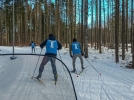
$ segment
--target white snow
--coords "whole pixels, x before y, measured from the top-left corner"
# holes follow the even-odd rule
[[[31,78],[28,74],[32,75],[36,66],[39,57],[38,56],[34,56],[28,55],[29,56],[16,55],[17,58],[13,60],[9,60],[12,55],[7,55],[9,56],[0,56],[0,100],[72,100],[70,99],[75,100],[73,90],[71,86],[71,80],[66,77],[70,77],[66,70],[62,67],[63,65],[58,61],[56,61],[56,65],[58,70],[59,79],[56,86],[55,84],[54,86],[52,71],[51,67],[45,67],[44,70],[41,80],[46,84],[44,85],[39,83],[31,79]],[[120,58],[120,62],[119,63],[115,63],[115,61],[114,50],[107,50],[109,49],[103,47],[102,51],[104,52],[101,54],[99,54],[98,51],[92,48],[89,48],[89,57],[87,60],[83,58],[85,67],[88,66],[80,75],[78,75],[71,73],[73,80],[78,100],[134,100],[134,70],[125,68],[125,65],[131,60],[131,56],[130,49],[128,53],[127,51],[125,60],[121,60],[121,56]],[[60,59],[66,64],[69,70],[72,70],[72,59],[70,58],[68,48],[62,48],[64,49],[60,50],[57,56]],[[31,48],[29,47],[15,47],[15,53],[26,53],[30,54],[31,52]],[[1,52],[0,50],[0,54],[7,54],[12,53],[12,47],[6,46],[0,46]],[[77,57],[76,62],[76,68],[77,72],[81,72],[81,64],[79,59]],[[46,53],[44,48],[41,53],[41,51],[40,47],[36,47],[36,54],[42,54]],[[38,69],[39,67],[37,67],[35,74],[36,76],[38,73]],[[38,66],[41,62],[42,57],[40,57],[38,64]],[[51,66],[50,62],[47,66]],[[72,93],[72,97],[67,97],[70,96]],[[61,68],[58,67],[60,66]]]

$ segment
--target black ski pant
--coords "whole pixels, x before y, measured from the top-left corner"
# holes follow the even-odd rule
[[[39,71],[39,75],[36,77],[41,78],[43,70],[44,70],[44,67],[50,60],[52,68],[52,73],[53,71],[54,77],[55,77],[57,73],[57,71],[55,63],[55,58],[46,56],[45,55],[40,65]]]

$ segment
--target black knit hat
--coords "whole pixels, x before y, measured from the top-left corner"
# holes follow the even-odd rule
[[[49,37],[53,36],[53,34],[49,34]]]
[[[73,42],[76,42],[77,41],[76,38],[73,38]]]

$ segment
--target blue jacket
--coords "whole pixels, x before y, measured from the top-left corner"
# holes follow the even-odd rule
[[[45,45],[46,47],[46,51],[45,55],[52,56],[56,56],[57,54],[57,50],[59,50],[63,47],[62,46],[58,41],[59,40],[56,40],[54,36],[52,36],[50,37],[40,44],[40,46],[42,49]]]
[[[31,46],[33,48],[36,46],[34,42],[31,42],[29,46]]]
[[[71,48],[73,55],[76,54],[81,54],[82,52],[80,46],[81,45],[77,42],[73,42],[71,45]]]

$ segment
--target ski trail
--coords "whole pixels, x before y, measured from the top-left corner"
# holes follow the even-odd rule
[[[125,79],[121,77],[115,75],[117,74],[112,74],[107,72],[103,70],[100,71],[104,72],[102,73],[108,75],[109,77],[114,79],[127,85],[132,85],[134,82],[134,81],[132,82],[131,80],[131,82],[126,79]],[[126,82],[126,80],[127,80],[127,81]]]
[[[91,99],[92,95],[92,93],[91,95],[92,91],[91,89],[92,89],[90,85],[92,84],[91,79],[91,78],[90,76],[87,80],[85,77],[89,70],[84,69],[84,70],[80,75],[80,76],[84,81],[85,79],[87,83],[86,84],[88,85],[85,85],[85,90],[83,92],[83,99],[86,100],[92,100],[92,97]],[[88,96],[87,94],[88,90],[89,91],[91,92]],[[84,84],[85,83],[80,84],[83,86]],[[80,81],[82,81],[81,79]],[[96,95],[95,93],[94,95]],[[88,64],[88,66],[89,66],[89,65]],[[90,96],[89,97],[89,95],[90,95]]]
[[[126,86],[123,88],[126,89],[124,88],[127,87],[127,91],[129,91],[131,90],[129,90],[133,83],[133,80],[130,80],[130,77],[129,79],[127,78],[123,78],[120,74],[119,76],[117,72],[114,74],[109,73],[113,70],[111,70],[106,72],[103,67],[103,70],[101,67],[101,69],[97,67],[96,66],[97,70],[101,71],[103,76],[106,76],[110,78],[107,78],[113,80],[114,83],[115,85],[116,83],[115,83],[117,80],[118,82],[117,83],[119,83],[119,85],[122,84],[122,86]],[[105,87],[108,92],[107,94],[110,94],[113,98],[113,99],[117,100],[116,99],[117,96],[119,99],[119,94],[121,99],[126,98],[131,100],[131,99],[133,95],[134,94],[130,94],[131,93],[129,92],[129,94],[126,94],[125,95],[121,92],[122,93],[118,92],[121,91],[114,88],[111,88],[113,87],[106,85],[109,84],[112,84],[110,82],[108,83],[108,79],[106,82],[106,78],[105,81],[105,83],[103,82],[102,81],[103,87],[103,89],[105,89]],[[130,95],[129,97],[126,95]],[[114,82],[114,79],[116,81]],[[111,92],[109,92],[110,89]],[[115,96],[116,94],[116,98]],[[106,83],[107,82],[107,84]]]
[[[59,92],[58,93],[61,98],[57,98],[60,100],[65,100],[63,99],[64,97],[61,90],[62,90],[59,85],[60,81],[59,83],[60,80],[58,79],[55,86],[54,81],[55,83],[54,79],[52,80],[51,81],[51,87],[53,87],[53,93]],[[52,77],[49,76],[50,80]],[[55,90],[56,88],[56,92]]]
[[[37,91],[39,91],[43,95],[43,97],[42,96],[40,96],[39,97],[37,96],[38,99],[44,100],[44,98],[48,100],[52,100],[52,99],[49,99],[49,96],[48,96],[45,94],[45,91],[44,91],[45,90],[45,86],[42,83],[41,84],[37,81],[36,83],[34,80],[30,78],[33,83],[32,84],[34,85],[34,87],[36,87],[37,91],[35,90],[36,92],[35,93],[36,95],[39,95],[39,93]],[[35,66],[37,62],[33,62],[33,61],[29,60],[30,61],[29,66],[26,67],[29,67],[28,73],[31,73],[32,72],[33,73],[34,70],[33,69],[35,69],[36,66]],[[32,89],[32,87],[31,87],[32,90],[31,90],[31,92],[34,92],[32,91],[34,88]],[[37,57],[34,58],[37,59]],[[38,68],[36,70],[38,70]],[[39,66],[37,65],[37,66]],[[33,58],[33,57],[32,57]],[[32,98],[32,97],[31,97]],[[39,98],[40,97],[40,98]]]
[[[14,83],[16,77],[19,73],[21,68],[20,66],[20,69],[14,61],[10,62],[12,61],[8,61],[11,63],[6,63],[6,67],[8,67],[8,70],[7,68],[1,76],[3,77],[0,77],[1,81],[2,80],[0,84],[1,88],[5,88],[3,90],[3,94],[5,92],[6,95],[7,93],[6,98],[10,98],[13,94],[13,91],[10,91],[11,89],[10,85]],[[20,60],[22,59],[17,58]],[[5,90],[8,89],[8,91]],[[7,94],[10,93],[11,92],[11,94]],[[1,96],[4,97],[4,96],[5,95]],[[14,84],[13,86],[15,86]],[[13,62],[15,63],[12,63]]]
[[[115,100],[117,99],[114,99],[113,95],[109,92],[109,90],[104,87],[105,85],[103,82],[101,77],[99,77],[99,79],[101,83],[100,83],[102,88],[104,91],[109,100]]]
[[[34,92],[32,91],[33,89],[32,88],[36,87],[35,89],[37,89],[35,90],[37,94],[39,91],[43,95],[42,99],[40,98],[41,100],[44,100],[44,97],[45,97],[45,100],[47,99],[47,100],[52,100],[50,99],[45,95],[45,93],[42,92],[41,89],[38,86],[37,84],[35,84],[34,80],[31,79],[31,80],[33,82],[32,84],[34,85],[34,87],[33,86],[31,87],[31,91]],[[39,99],[39,97],[37,97]],[[36,90],[37,90],[37,91]],[[40,96],[41,97],[41,96]]]
[[[90,85],[90,81],[91,83],[90,78],[88,78],[89,81],[88,81],[86,90],[84,92],[84,100],[91,100],[91,93],[88,95],[87,96],[87,91],[88,93],[90,89],[90,93],[91,92]],[[84,75],[83,76],[84,78]]]
[[[24,85],[23,81],[25,81],[25,80],[27,76],[26,72],[24,71],[27,71],[27,67],[28,69],[27,64],[29,62],[27,62],[20,67],[23,67],[22,71],[19,76],[18,75],[17,81],[19,81],[17,86],[14,87],[16,88],[13,94],[12,95],[11,100],[13,100],[17,99],[15,95],[20,94],[18,95],[22,95],[20,99],[21,100],[22,99],[23,100],[23,99],[25,96],[25,90],[26,88],[25,87],[29,86],[27,85]],[[22,88],[23,85],[25,86],[23,87]],[[27,66],[22,66],[25,65]],[[25,84],[27,84],[26,82]],[[21,61],[22,63],[22,60]]]
[[[104,83],[102,79],[101,80],[104,88],[104,85],[107,90],[108,92],[110,90],[117,93],[115,94],[119,96],[120,94],[120,97],[126,98],[130,100],[132,99],[122,94],[118,91]],[[111,94],[110,91],[109,94]],[[114,100],[116,100],[115,98]],[[114,95],[114,97],[115,97],[115,96]]]

